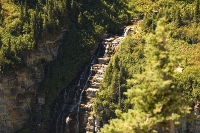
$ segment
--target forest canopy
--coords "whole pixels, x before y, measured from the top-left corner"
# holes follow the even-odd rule
[[[138,33],[130,33],[122,43],[117,54],[112,59],[107,69],[96,99],[94,109],[97,116],[105,125],[101,131],[106,133],[109,132],[143,132],[147,133],[159,131],[159,130],[173,132],[174,128],[181,120],[189,117],[195,110],[193,105],[194,101],[198,101],[200,92],[199,87],[200,53],[200,49],[199,45],[200,41],[200,0],[1,0],[0,5],[0,72],[4,73],[11,70],[26,67],[26,62],[25,57],[27,53],[37,50],[38,46],[46,40],[55,39],[63,29],[67,30],[62,47],[56,60],[50,63],[46,78],[42,84],[38,94],[46,95],[47,109],[60,91],[66,87],[79,71],[84,63],[89,60],[91,50],[96,42],[103,33],[111,33],[131,20],[141,20],[139,25],[140,29]],[[181,68],[182,72],[176,72],[176,68]],[[48,117],[49,113],[43,112]],[[184,129],[189,132],[192,129]],[[119,83],[121,89],[119,94]],[[117,125],[123,125],[123,127]]]
[[[106,133],[110,132],[114,133],[133,132],[138,133],[165,132],[175,133],[175,129],[181,132],[192,132],[193,128],[181,128],[180,121],[184,120],[187,124],[187,120],[191,120],[196,109],[195,105],[199,99],[200,82],[199,81],[199,42],[199,17],[200,13],[199,8],[199,0],[160,0],[156,1],[152,0],[142,0],[138,1],[134,0],[130,0],[128,3],[128,11],[130,14],[132,19],[141,20],[140,24],[135,23],[135,26],[139,24],[140,29],[138,33],[132,32],[122,43],[117,54],[111,59],[98,93],[94,108],[96,115],[104,124],[104,125],[100,132]],[[121,92],[119,92],[119,85],[120,83]]]
[[[37,0],[0,0],[0,73],[5,74],[8,72],[17,70],[30,69],[32,72],[32,68],[44,66],[45,70],[45,78],[39,85],[37,94],[42,97],[45,97],[46,106],[41,112],[42,116],[41,120],[46,124],[43,128],[41,132],[49,132],[45,126],[48,126],[50,119],[50,110],[55,99],[63,89],[65,89],[81,70],[84,64],[89,61],[92,51],[104,33],[110,33],[120,28],[130,20],[130,16],[128,14],[126,9],[127,7],[125,1],[121,0],[116,1],[110,0]],[[63,32],[65,32],[60,45],[58,54],[54,61],[49,62],[43,61],[43,64],[37,63],[32,66],[27,65],[26,57],[38,50],[39,46],[44,45],[48,48],[48,41],[54,42]],[[27,126],[22,132],[30,131],[30,126]],[[31,116],[35,117],[35,111]]]
[[[100,35],[107,31],[112,31],[116,29],[121,26],[128,21],[128,16],[125,9],[125,3],[122,1],[117,1],[117,2],[101,0],[97,1],[65,0],[60,0],[56,1],[50,0],[1,0],[0,5],[0,72],[3,73],[12,69],[17,69],[26,66],[25,53],[29,51],[37,50],[38,45],[45,42],[45,40],[50,40],[55,39],[57,34],[60,33],[64,29],[68,29],[75,28],[79,31],[84,32],[88,32],[89,37],[95,40],[99,39]],[[118,8],[113,8],[117,5]],[[90,44],[88,48],[91,48]]]

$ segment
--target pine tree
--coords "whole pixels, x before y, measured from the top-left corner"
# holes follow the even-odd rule
[[[199,4],[200,4],[199,0],[196,0],[195,9],[194,13],[195,11],[194,16],[193,20],[194,18],[194,22],[198,22],[199,12]]]
[[[182,24],[180,13],[180,10],[176,10],[175,23],[177,27],[180,27]]]
[[[42,24],[43,29],[42,27],[43,31],[41,32],[43,32],[43,36],[47,35],[48,33],[48,31],[47,24],[48,26],[47,21],[47,16],[45,15],[43,19],[43,26]]]
[[[20,5],[20,20],[23,21],[24,19],[24,8],[22,2]]]
[[[3,12],[2,14],[3,10],[1,1],[0,0],[0,26],[3,22],[3,14],[2,16]]]
[[[0,14],[1,12],[3,8],[2,9],[2,4],[0,0]]]
[[[106,69],[104,81],[103,79],[102,84],[100,88],[99,87],[100,92],[97,94],[97,98],[98,98],[95,102],[96,110],[98,113],[98,117],[105,123],[107,123],[109,118],[114,118],[115,116],[114,110],[118,108],[118,104],[119,100],[118,98],[119,96],[118,89],[120,80],[118,76],[119,76],[119,66],[118,64],[119,60],[119,56],[115,55],[112,60],[109,64],[109,69]]]
[[[2,40],[2,36],[0,34],[0,50],[3,44]]]
[[[148,36],[146,43],[145,49],[146,63],[147,61],[145,72],[134,77],[136,78],[127,82],[133,87],[126,92],[126,96],[127,95],[130,102],[133,106],[133,109],[131,109],[126,113],[121,113],[121,111],[116,111],[116,112],[120,119],[115,119],[110,121],[110,125],[106,125],[102,130],[103,133],[111,132],[113,133],[117,132],[120,133],[124,132],[145,133],[156,132],[156,130],[162,130],[162,132],[167,131],[171,133],[174,133],[174,122],[179,120],[180,116],[187,114],[189,111],[188,103],[185,102],[184,96],[182,93],[182,88],[177,87],[177,83],[175,81],[175,68],[178,66],[179,60],[171,56],[168,51],[167,44],[167,37],[163,18],[157,24],[156,33]]]
[[[27,0],[25,0],[25,4],[24,7],[25,5],[24,12],[24,17],[27,18],[29,17],[28,9]]]

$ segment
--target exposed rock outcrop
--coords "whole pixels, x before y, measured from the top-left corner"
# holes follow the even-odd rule
[[[30,116],[31,106],[32,104],[37,102],[37,90],[40,86],[41,81],[43,80],[46,74],[47,68],[47,62],[53,61],[56,57],[58,52],[59,47],[63,38],[63,36],[65,32],[63,32],[57,39],[56,41],[47,41],[43,43],[39,44],[38,49],[34,51],[27,53],[24,54],[24,60],[27,66],[19,70],[12,71],[7,73],[8,74],[1,74],[0,77],[0,133],[12,133],[21,128],[30,120]]]
[[[93,104],[96,97],[96,93],[98,90],[100,86],[102,79],[103,81],[103,76],[106,70],[106,68],[112,56],[116,51],[118,45],[120,44],[124,37],[114,36],[113,37],[105,39],[106,40],[102,43],[105,49],[105,52],[103,57],[99,57],[97,63],[92,65],[92,71],[93,75],[90,78],[90,83],[86,89],[84,94],[85,94],[80,107],[80,122],[81,124],[79,128],[79,132],[82,133],[89,133],[100,132],[100,121],[96,118],[92,109],[93,109]]]

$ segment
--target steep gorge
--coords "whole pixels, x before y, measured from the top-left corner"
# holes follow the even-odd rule
[[[52,113],[51,121],[47,120],[50,118],[44,118],[43,114],[46,110],[47,109],[51,109],[51,112],[56,112],[58,115],[58,108],[59,108],[63,111],[70,106],[62,107],[64,106],[59,106],[66,103],[73,103],[70,107],[72,107],[77,104],[79,99],[81,90],[77,90],[76,85],[72,85],[77,83],[77,79],[76,79],[70,83],[69,87],[61,92],[61,95],[64,94],[64,99],[60,98],[61,96],[58,96],[59,101],[58,99],[54,104],[57,108],[51,107],[51,104],[47,103],[46,100],[47,95],[45,96],[37,93],[42,84],[44,79],[46,78],[51,67],[49,62],[56,60],[60,48],[62,48],[65,41],[66,33],[69,31],[65,31],[59,35],[55,41],[47,41],[39,45],[38,46],[38,50],[25,54],[24,59],[27,66],[19,70],[10,72],[7,74],[2,74],[0,79],[1,93],[0,115],[1,121],[0,132],[12,133],[27,125],[28,123],[28,127],[24,129],[30,132],[47,132],[51,131],[56,132],[64,132],[64,127],[60,126],[61,122],[67,118],[60,118],[56,115]],[[97,62],[97,58],[99,55],[103,56],[104,52],[102,49],[102,41],[98,42],[100,43],[94,45],[94,50],[90,52],[97,55],[92,56],[91,60],[92,65]],[[82,74],[82,78],[79,82],[80,86],[87,85],[85,86],[89,85],[84,83],[87,81],[89,83],[87,78],[87,74],[90,69],[90,67],[86,65]],[[79,105],[74,108],[77,108],[82,103],[78,103]],[[87,105],[81,110],[85,110]],[[56,116],[56,124],[54,120],[53,120]],[[71,112],[71,113],[73,117],[73,113]],[[56,126],[54,129],[54,124]],[[57,104],[57,102],[61,104]],[[50,110],[46,111],[49,112]],[[65,97],[68,96],[68,98]]]
[[[96,51],[92,56],[88,64],[86,64],[81,73],[66,89],[61,92],[54,103],[53,109],[51,112],[51,121],[50,132],[55,133],[53,132],[60,133],[76,133],[95,132],[99,132],[100,128],[100,122],[95,117],[94,113],[92,109],[94,100],[99,87],[103,79],[103,75],[110,60],[113,54],[117,51],[117,47],[121,42],[131,28],[132,27],[126,27],[124,31],[123,35],[113,35],[108,38],[103,39],[98,43],[98,47]]]
[[[20,66],[17,65],[18,61],[15,67],[7,67],[5,64],[4,68],[9,72],[0,75],[0,93],[1,97],[0,102],[0,132],[4,132],[11,133],[19,130],[18,132],[49,132],[49,126],[51,122],[50,115],[53,108],[53,104],[55,99],[81,71],[81,69],[84,69],[83,65],[88,61],[94,48],[98,47],[95,41],[100,39],[101,34],[108,31],[111,32],[119,27],[128,21],[128,16],[126,13],[123,1],[106,1],[102,0],[98,1],[62,0],[57,2],[52,0],[46,1],[30,1],[27,3],[23,1],[11,1],[7,2],[3,0],[3,4],[0,2],[0,6],[3,5],[3,15],[10,14],[10,16],[5,16],[3,19],[4,25],[1,25],[0,31],[4,31],[6,27],[6,32],[1,32],[0,35],[3,39],[1,50],[6,50],[6,55],[5,59],[11,60],[11,64],[16,62],[11,59],[20,58]],[[55,35],[60,31],[62,26],[69,28],[59,36]],[[26,45],[29,47],[30,43],[35,45],[29,50],[25,49]],[[51,36],[57,36],[57,40],[50,41],[48,38],[52,40]],[[73,86],[70,90],[69,95],[74,95]],[[112,6],[118,6],[119,11],[115,10]],[[12,17],[12,13],[16,13],[16,17]],[[14,49],[19,46],[22,50]],[[11,54],[10,53],[9,45],[12,49]],[[47,40],[41,43],[40,40]],[[25,126],[21,131],[19,129]],[[13,7],[14,11],[10,11]],[[17,55],[13,52],[17,51]],[[19,39],[24,39],[23,42]],[[9,23],[11,21],[14,23]]]

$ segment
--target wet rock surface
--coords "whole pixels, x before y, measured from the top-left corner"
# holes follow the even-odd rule
[[[96,97],[96,92],[98,91],[98,87],[99,88],[108,64],[113,55],[116,51],[118,46],[124,38],[124,36],[113,36],[111,37],[103,40],[102,44],[105,50],[103,56],[98,58],[98,62],[91,67],[93,74],[90,78],[90,83],[86,89],[85,88],[85,93],[84,97],[85,97],[82,101],[82,105],[80,109],[81,114],[80,121],[81,124],[79,128],[80,128],[80,133],[88,133],[99,132],[100,130],[100,121],[97,119],[95,117],[92,111],[92,109],[93,103]]]
[[[101,40],[98,44],[98,48],[94,54],[91,58],[90,62],[85,66],[81,74],[63,91],[55,101],[53,109],[51,113],[51,121],[50,132],[55,133],[80,133],[99,132],[100,126],[100,122],[96,119],[92,113],[92,107],[96,96],[96,92],[97,92],[103,78],[104,73],[109,62],[113,55],[117,50],[117,46],[121,43],[124,38],[124,34],[125,36],[131,28],[126,28],[123,35],[119,36],[120,35],[113,35]]]

